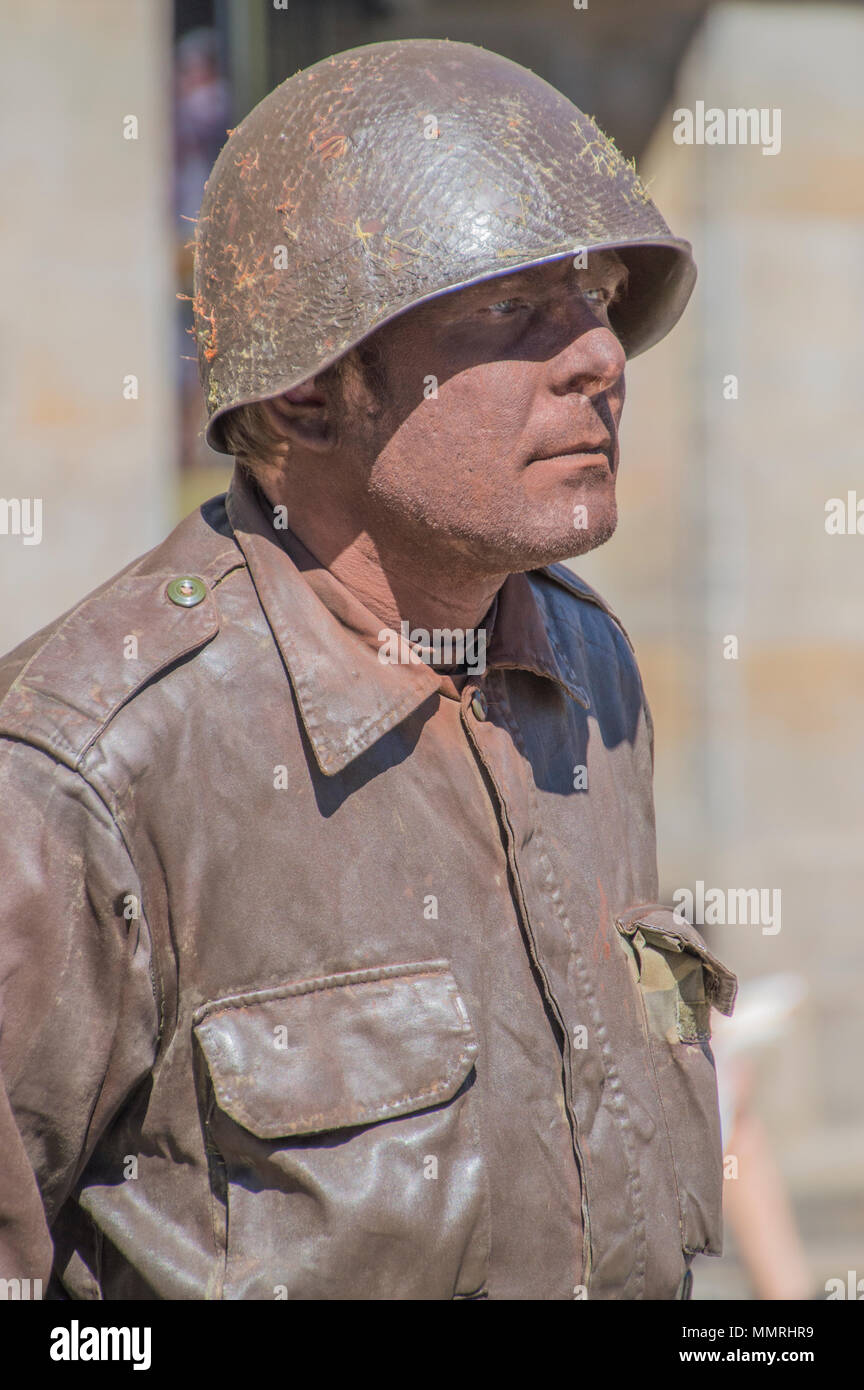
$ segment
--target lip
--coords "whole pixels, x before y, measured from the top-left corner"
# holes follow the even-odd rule
[[[602,459],[609,465],[611,445],[602,446],[566,448],[556,453],[548,455],[538,456],[530,461],[531,463],[545,461],[583,459],[587,461]]]
[[[565,443],[563,448],[554,450],[554,453],[540,453],[531,459],[532,463],[542,463],[543,459],[580,459],[589,455],[603,455],[604,459],[610,457],[613,444],[610,439],[604,439],[599,443]]]

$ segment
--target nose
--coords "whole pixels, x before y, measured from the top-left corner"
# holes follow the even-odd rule
[[[600,321],[584,301],[568,319],[565,332],[566,343],[548,363],[550,389],[556,394],[577,393],[591,398],[610,390],[620,381],[626,366],[626,356],[620,341],[608,325]]]

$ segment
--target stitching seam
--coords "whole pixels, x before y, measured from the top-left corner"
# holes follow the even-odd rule
[[[355,985],[405,977],[419,977],[451,973],[450,961],[438,961],[379,967],[311,979],[272,987],[258,991],[251,991],[203,1005],[193,1013],[193,1027],[224,1012],[256,1004],[273,1002],[281,998],[298,997],[313,993]]]

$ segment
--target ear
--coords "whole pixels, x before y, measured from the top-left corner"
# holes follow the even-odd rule
[[[272,425],[289,443],[296,443],[309,450],[324,453],[331,447],[335,437],[333,425],[332,402],[328,395],[318,384],[317,378],[311,378],[305,382],[276,397],[261,402],[261,407]]]

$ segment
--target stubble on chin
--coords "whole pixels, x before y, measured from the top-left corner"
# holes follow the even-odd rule
[[[570,547],[566,558],[574,558],[588,553],[606,543],[614,534],[617,528],[617,508],[613,502],[612,506],[606,509],[584,528],[575,528],[568,543]]]
[[[617,514],[613,503],[612,508],[593,518],[586,528],[579,529],[557,526],[544,530],[541,525],[511,529],[506,533],[476,535],[464,542],[474,561],[482,560],[482,569],[490,573],[519,573],[570,560],[594,550],[611,538],[617,528]]]
[[[524,537],[525,558],[530,557],[530,564],[523,566],[533,568],[564,561],[584,555],[602,546],[615,534],[618,522],[617,502],[614,495],[592,498],[590,491],[566,506],[563,517],[556,515],[554,526],[544,535],[540,533]]]

